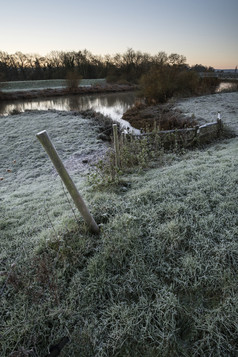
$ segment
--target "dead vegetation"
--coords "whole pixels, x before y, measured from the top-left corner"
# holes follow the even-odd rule
[[[145,104],[138,102],[123,115],[123,119],[127,120],[132,126],[145,132],[152,132],[156,128],[160,130],[168,130],[189,128],[194,127],[198,124],[196,120],[191,117],[189,118],[182,114],[179,110],[175,111],[172,104],[151,105],[149,106]]]

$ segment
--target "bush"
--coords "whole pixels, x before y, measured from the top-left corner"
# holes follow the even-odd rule
[[[190,95],[197,94],[198,92],[199,84],[200,82],[199,77],[197,73],[193,71],[186,71],[186,70],[177,74],[176,79],[176,90],[178,94]]]
[[[141,92],[141,96],[145,97],[147,104],[165,103],[169,99],[175,95],[179,96],[184,95],[190,95],[205,94],[214,92],[218,84],[217,78],[200,78],[198,74],[195,71],[185,70],[182,68],[171,66],[164,66],[160,67],[155,67],[151,69],[148,73],[142,76],[140,83],[142,88]]]
[[[153,67],[147,74],[143,75],[140,81],[140,85],[142,86],[142,90],[141,94],[146,98],[146,102],[150,104],[157,103],[165,103],[168,99],[172,97],[174,93],[176,88],[174,80],[174,75],[173,71],[171,67],[161,67],[159,68]]]
[[[207,77],[203,78],[200,78],[199,89],[199,93],[197,94],[207,94],[214,93],[220,82],[218,78],[212,77]]]
[[[70,90],[74,90],[78,88],[79,85],[82,78],[83,77],[78,74],[77,70],[70,70],[72,71],[68,71],[66,77],[67,88]]]

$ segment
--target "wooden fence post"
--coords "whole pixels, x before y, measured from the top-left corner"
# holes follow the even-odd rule
[[[217,132],[218,138],[221,134],[222,130],[222,125],[221,116],[220,112],[218,112],[217,119],[217,124],[218,128]]]
[[[120,161],[119,148],[118,133],[117,128],[117,124],[113,124],[113,132],[114,144],[115,156],[116,166],[119,167],[120,165]]]
[[[57,152],[48,135],[45,130],[36,134],[36,136],[44,148],[54,165],[57,171],[65,185],[79,211],[88,225],[90,229],[93,233],[99,233],[99,228],[94,219],[90,213],[83,199],[79,193],[75,185],[63,164]]]
[[[127,140],[127,136],[125,135],[127,135],[124,131],[122,134],[122,143],[123,145],[126,144]]]

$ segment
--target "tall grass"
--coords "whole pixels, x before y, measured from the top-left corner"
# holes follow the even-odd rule
[[[58,221],[57,234],[46,225],[40,213],[42,207],[36,206],[41,196],[35,196],[37,191],[49,198],[49,177],[53,175],[50,167],[44,177],[35,160],[31,175],[33,182],[20,164],[15,177],[20,179],[21,189],[17,188],[17,183],[14,179],[9,187],[4,189],[5,210],[2,222],[4,254],[1,278],[4,289],[1,298],[2,310],[1,355],[6,356],[16,353],[31,356],[45,356],[52,345],[58,344],[65,336],[70,339],[61,352],[61,356],[121,356],[236,356],[238,352],[237,335],[238,316],[237,303],[237,271],[238,261],[237,198],[237,139],[221,141],[201,151],[195,150],[166,164],[143,173],[133,173],[124,177],[125,187],[97,192],[88,186],[86,195],[96,221],[101,224],[101,235],[97,238],[85,231],[82,221],[78,226],[74,220],[62,215],[62,204],[58,197],[57,189],[50,191],[57,204],[49,211],[55,225]],[[78,140],[81,130],[69,130],[72,136],[72,146],[79,145],[84,134]],[[77,125],[78,120],[66,116],[67,120],[72,120],[72,125]],[[35,149],[35,159],[42,155],[39,149]],[[26,153],[31,153],[30,147],[21,160],[28,162]],[[61,151],[64,157],[67,137]],[[14,257],[19,257],[15,265],[11,266]],[[27,113],[23,122],[27,124]],[[25,202],[26,191],[29,195]]]

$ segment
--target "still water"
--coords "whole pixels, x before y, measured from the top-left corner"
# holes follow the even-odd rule
[[[231,82],[221,82],[217,88],[216,91],[216,93],[219,93],[225,91],[235,91],[237,87],[237,83]]]
[[[46,110],[53,109],[63,111],[78,111],[92,109],[103,114],[108,116],[114,120],[119,122],[123,127],[128,127],[129,123],[121,119],[124,112],[130,108],[134,103],[136,99],[136,94],[133,92],[125,92],[123,93],[95,94],[89,95],[76,95],[43,99],[25,100],[19,100],[8,102],[0,102],[0,115],[8,115],[14,111],[21,112],[28,110]]]

